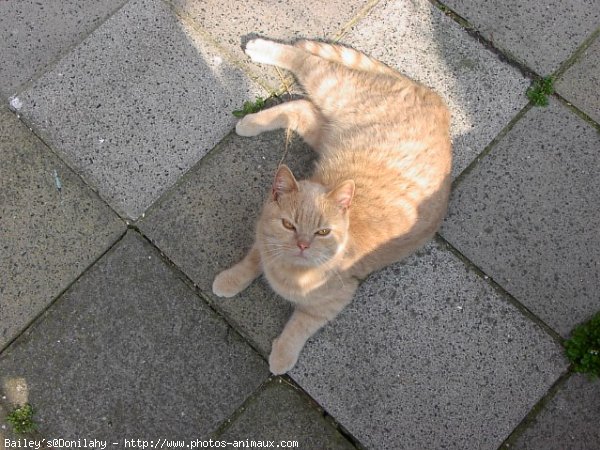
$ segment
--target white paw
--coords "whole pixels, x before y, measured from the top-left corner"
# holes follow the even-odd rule
[[[229,298],[234,296],[243,290],[244,286],[240,287],[239,281],[237,282],[236,278],[232,272],[232,269],[228,269],[218,274],[213,281],[212,290],[214,294],[220,297],[224,297]]]
[[[251,136],[256,136],[261,133],[260,129],[257,125],[253,123],[253,114],[249,114],[237,122],[236,127],[236,133],[240,136],[250,137]]]
[[[277,338],[272,342],[272,349],[269,358],[269,367],[272,374],[277,375],[281,375],[292,369],[295,365],[298,359],[300,351],[292,348],[283,344],[281,339]]]
[[[245,53],[250,57],[253,62],[268,64],[273,65],[277,64],[280,44],[262,39],[252,39],[246,44]]]

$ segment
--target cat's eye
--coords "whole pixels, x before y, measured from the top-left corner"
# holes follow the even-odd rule
[[[315,234],[320,236],[324,236],[328,235],[331,231],[331,229],[319,229]]]
[[[290,230],[294,230],[296,229],[294,225],[292,223],[285,219],[282,219],[282,224],[286,229]]]

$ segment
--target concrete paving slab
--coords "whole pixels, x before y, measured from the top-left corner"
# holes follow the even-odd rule
[[[57,2],[43,2],[32,0],[0,1],[0,53],[2,57],[0,68],[0,97],[7,98],[16,92],[20,87],[79,42],[123,4],[126,0],[111,0],[99,2],[95,0],[69,0]]]
[[[600,441],[600,407],[600,383],[599,379],[591,380],[581,375],[577,374],[570,377],[561,389],[536,417],[534,421],[524,433],[509,448],[519,450],[536,450],[540,449],[549,450],[596,450]]]
[[[183,182],[170,192],[167,198],[149,210],[146,218],[139,223],[140,229],[179,267],[193,280],[212,303],[228,317],[266,356],[270,352],[271,341],[281,330],[290,312],[290,306],[286,302],[276,296],[264,280],[259,279],[243,292],[234,298],[224,299],[213,296],[211,288],[215,275],[239,261],[250,247],[254,239],[255,222],[266,199],[278,164],[284,154],[285,144],[285,132],[277,131],[250,138],[240,137],[232,133],[191,171]],[[290,145],[288,155],[285,161],[299,178],[305,177],[311,169],[314,154],[296,135]]]
[[[8,423],[7,418],[8,414],[11,412],[11,408],[7,406],[0,403],[0,450],[9,450],[5,444],[5,439],[16,440],[18,436],[14,434],[12,426]]]
[[[119,243],[65,293],[26,334],[21,336],[0,358],[0,387],[15,379],[23,379],[27,386],[29,402],[37,409],[39,431],[47,437],[104,439],[124,445],[123,439],[142,438],[194,439],[206,436],[235,411],[250,394],[267,378],[267,364],[243,341],[164,263],[156,250],[135,232],[129,232]]]
[[[597,28],[600,21],[600,3],[595,0],[580,0],[572,2],[553,0],[543,2],[512,0],[444,0],[443,3],[465,18],[480,32],[498,48],[515,58],[540,75],[548,75],[555,71],[563,61],[569,58],[588,36]]]
[[[210,34],[212,38],[230,54],[232,58],[242,63],[248,71],[258,77],[271,89],[277,88],[281,85],[282,79],[274,68],[264,65],[257,65],[250,62],[242,50],[242,38],[252,34],[288,42],[301,38],[331,39],[351,20],[372,1],[362,0],[331,0],[311,5],[302,0],[294,0],[283,2],[267,2],[259,0],[250,0],[242,2],[234,0],[207,0],[200,2],[189,0],[172,0],[179,11],[193,20],[197,26]]]
[[[447,102],[452,113],[452,130],[454,158],[453,174],[457,175],[475,158],[527,103],[525,92],[529,82],[514,68],[504,63],[469,35],[456,23],[427,0],[403,0],[392,2],[383,1],[344,38],[343,42],[357,48],[436,90]]]
[[[587,49],[581,54],[576,62],[556,81],[556,90],[579,109],[583,111],[599,124],[600,122],[600,37],[595,39]]]
[[[297,448],[306,449],[349,450],[356,448],[329,423],[325,419],[322,413],[310,399],[280,378],[271,382],[247,405],[243,411],[222,434],[217,435],[216,439],[229,442],[250,440],[263,442],[270,441],[276,446],[281,445],[283,440],[287,446],[292,440],[297,442]]]
[[[597,207],[600,194],[599,161],[600,136],[596,130],[567,108],[552,99],[549,107],[531,109],[496,146],[459,184],[453,193],[448,217],[442,227],[441,234],[472,261],[545,322],[565,337],[576,324],[584,321],[600,309],[600,268],[598,258],[600,251],[600,218]]]
[[[135,0],[127,4],[48,73],[10,103],[20,107],[19,112],[38,133],[82,174],[119,213],[127,217],[136,218],[186,171],[211,149],[233,127],[235,120],[231,112],[260,91],[240,71],[228,63],[198,35],[186,28],[161,0]]]
[[[373,275],[361,285],[353,303],[308,343],[291,375],[304,389],[366,447],[379,449],[424,448],[496,449],[567,367],[560,346],[535,324],[525,317],[489,284],[440,244],[432,243],[403,263],[396,264]]]
[[[10,341],[95,260],[111,246],[125,230],[125,223],[59,159],[7,109],[0,108],[0,254],[0,351]]]

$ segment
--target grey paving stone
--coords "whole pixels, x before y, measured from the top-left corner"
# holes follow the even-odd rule
[[[577,107],[588,114],[595,122],[600,123],[600,38],[596,38],[588,48],[580,55],[578,59],[563,75],[556,83],[556,90]]]
[[[543,409],[528,428],[510,448],[520,450],[596,450],[600,442],[600,407],[600,381],[596,380],[592,381],[581,375],[572,375],[556,395]]]
[[[176,18],[161,0],[133,0],[120,10],[48,73],[12,102],[30,125],[96,187],[102,196],[122,215],[136,219],[163,192],[220,140],[233,126],[235,119],[230,112],[258,91],[239,70],[223,60],[220,54]]]
[[[7,422],[7,416],[11,410],[6,404],[4,405],[0,403],[0,450],[9,450],[5,444],[5,439],[14,440],[18,439],[18,436],[14,434],[12,426]]]
[[[436,90],[447,102],[452,113],[452,130],[454,154],[453,174],[457,175],[472,161],[528,102],[524,94],[529,83],[516,69],[502,62],[492,53],[471,37],[452,20],[444,15],[428,0],[404,1],[383,1],[363,20],[359,22],[342,41],[363,51]]]
[[[0,358],[1,382],[17,378],[25,379],[31,404],[37,408],[39,431],[48,437],[106,439],[113,443],[135,438],[148,439],[167,438],[194,439],[206,436],[235,411],[240,405],[268,376],[267,364],[244,342],[162,262],[159,254],[137,233],[129,232],[122,241],[65,293],[26,334],[20,337]]]
[[[125,230],[125,225],[111,209],[103,202],[60,160],[7,109],[0,107],[0,334],[0,350],[9,342],[96,259],[112,245]]]
[[[598,150],[600,146],[600,136],[595,128],[552,99],[548,108],[532,108],[481,162],[459,184],[453,193],[448,216],[442,228],[441,234],[465,255],[544,321],[564,336],[575,326],[600,309],[600,268],[599,264],[600,246],[598,203],[600,187]]]
[[[379,449],[416,448],[496,449],[566,368],[560,346],[535,324],[525,317],[486,282],[440,245],[433,242],[403,263],[396,264],[373,275],[361,285],[353,303],[308,343],[291,375],[304,389],[366,447]]]
[[[553,0],[541,2],[514,0],[444,0],[443,3],[465,18],[498,48],[512,55],[518,60],[541,75],[547,75],[555,71],[563,61],[569,58],[584,40],[597,28],[600,21],[600,3],[596,0],[585,0],[569,1]]]
[[[22,84],[29,80],[83,39],[90,32],[126,1],[122,0],[111,0],[99,2],[95,0],[69,0],[57,2],[43,2],[31,0],[0,1],[0,53],[2,57],[0,68],[0,96],[6,98],[16,92]]]
[[[179,267],[195,282],[210,301],[240,328],[241,332],[254,342],[263,354],[268,354],[272,340],[281,330],[290,311],[288,304],[275,295],[266,282],[261,278],[236,297],[229,299],[214,297],[211,290],[212,282],[217,273],[231,266],[242,258],[253,242],[255,222],[269,191],[278,163],[283,155],[285,146],[284,132],[271,132],[252,138],[246,138],[231,134],[192,170],[183,182],[170,192],[168,198],[148,211],[146,218],[139,223],[140,229]],[[298,177],[303,178],[310,169],[314,153],[295,136],[292,140],[286,162]]]
[[[269,383],[261,393],[247,405],[244,410],[223,433],[217,436],[215,440],[224,440],[228,442],[251,440],[259,442],[272,441],[276,447],[283,440],[286,446],[290,441],[297,441],[298,448],[305,449],[349,450],[356,448],[330,424],[325,420],[322,414],[306,396],[288,384],[278,379]]]
[[[331,0],[312,5],[302,0],[294,0],[283,2],[267,2],[259,0],[250,0],[242,2],[234,0],[206,0],[202,2],[195,2],[187,0],[172,0],[178,9],[193,20],[197,26],[205,30],[236,60],[244,64],[247,70],[255,75],[270,89],[280,87],[282,79],[272,67],[251,63],[241,49],[242,39],[251,34],[289,42],[299,38],[332,38],[370,2],[366,0]]]

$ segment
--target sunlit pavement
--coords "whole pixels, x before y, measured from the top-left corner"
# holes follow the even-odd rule
[[[600,438],[600,382],[572,373],[562,347],[572,329],[600,310],[600,89],[600,2],[452,0],[343,1],[309,2],[134,0],[38,2],[9,0],[0,3],[0,360],[0,448],[200,448],[251,445],[313,449],[597,449]],[[309,341],[296,367],[285,377],[271,377],[266,360],[273,341],[291,310],[261,278],[234,299],[219,299],[209,289],[216,273],[240,259],[252,242],[255,219],[281,157],[297,174],[308,175],[314,156],[296,135],[288,145],[283,131],[246,139],[235,135],[233,112],[247,102],[279,92],[278,102],[299,91],[281,71],[250,63],[242,52],[242,43],[254,34],[286,41],[302,38],[335,40],[359,49],[437,90],[446,100],[453,114],[454,184],[448,216],[436,238],[418,253],[367,278],[351,306]],[[15,435],[6,418],[15,405],[32,404],[37,431],[26,436]],[[552,75],[555,91],[545,108],[533,105],[525,94],[533,79]]]

